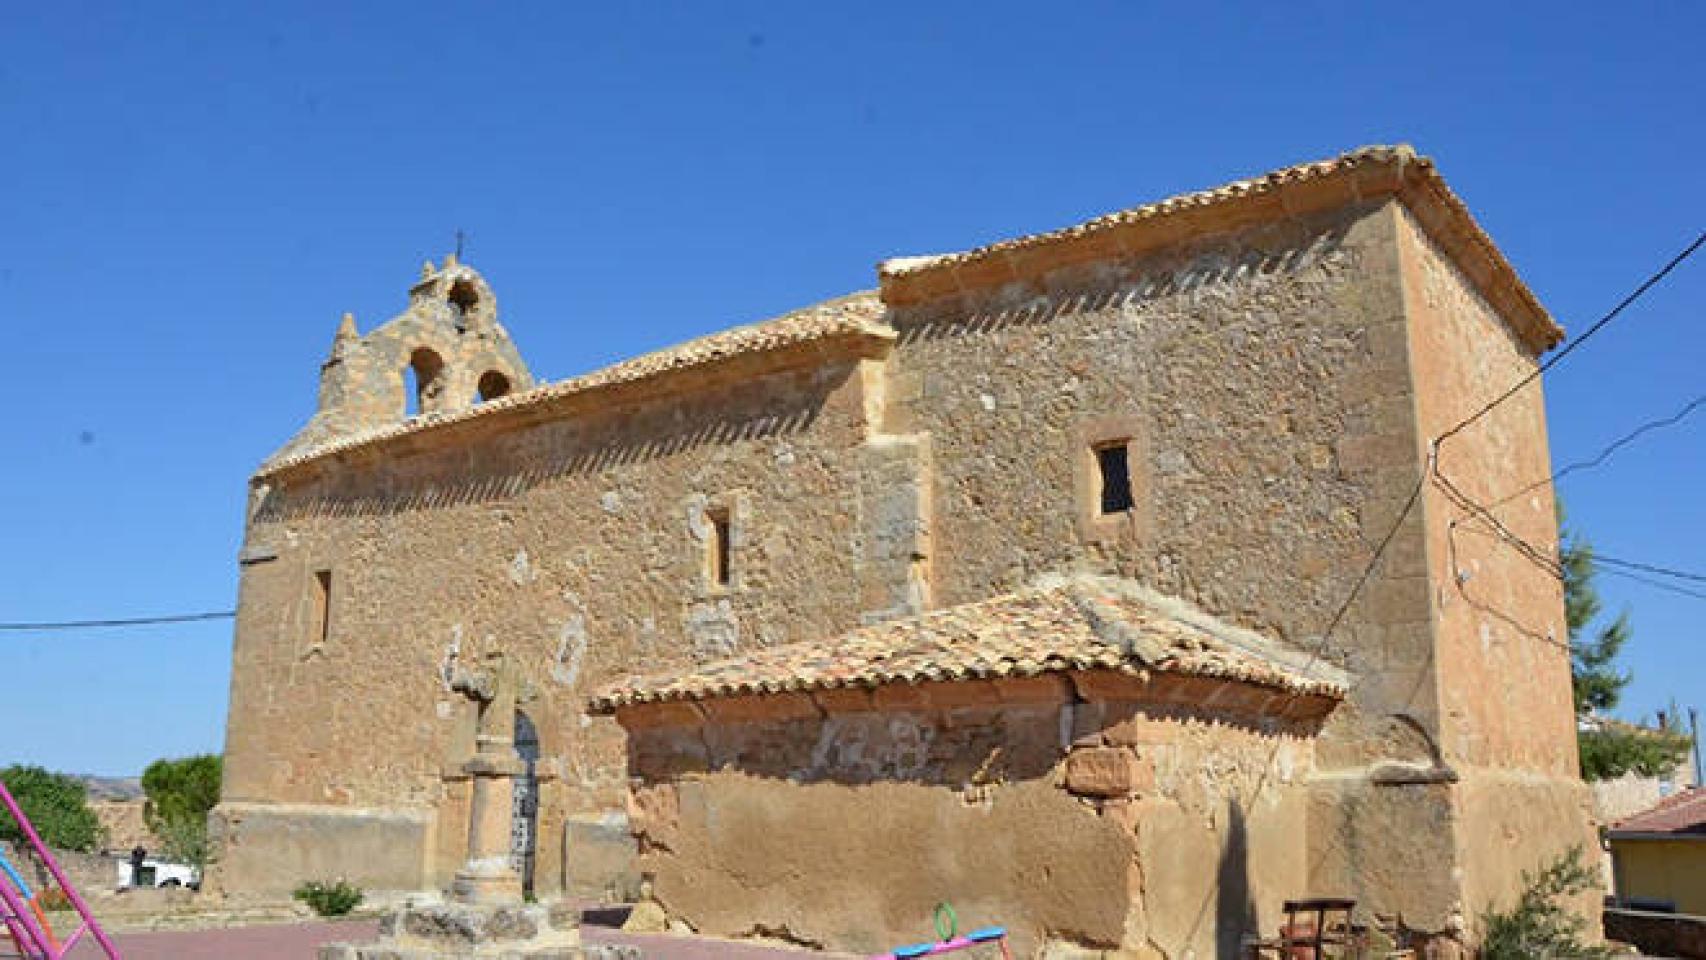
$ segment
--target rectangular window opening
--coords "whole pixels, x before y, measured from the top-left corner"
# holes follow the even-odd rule
[[[330,612],[330,602],[332,575],[329,569],[314,572],[314,622],[315,628],[314,637],[317,642],[323,643],[329,638]]]
[[[1095,449],[1100,479],[1100,514],[1107,515],[1128,512],[1133,506],[1128,457],[1128,448],[1125,441],[1099,446]]]
[[[721,587],[726,587],[730,585],[732,569],[730,516],[726,510],[716,510],[708,515],[711,525],[712,541],[708,552],[709,578],[712,584]]]

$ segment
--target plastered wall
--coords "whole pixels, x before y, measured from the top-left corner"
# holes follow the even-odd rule
[[[658,898],[673,917],[718,936],[769,936],[832,949],[869,953],[931,937],[930,914],[937,902],[951,901],[966,928],[990,924],[1009,926],[1017,956],[1126,950],[1121,956],[1230,956],[1244,933],[1277,925],[1279,903],[1301,880],[1305,847],[1303,783],[1313,763],[1309,724],[1280,726],[1181,706],[1157,691],[1172,681],[1119,681],[1115,695],[1147,699],[1079,702],[1084,690],[1063,676],[1030,679],[908,685],[657,707],[626,708],[618,715],[631,732],[630,765],[638,779],[630,818],[641,839],[640,868],[654,876]]]

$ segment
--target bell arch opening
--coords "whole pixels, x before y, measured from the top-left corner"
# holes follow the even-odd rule
[[[412,351],[408,367],[404,370],[405,384],[405,417],[434,412],[438,409],[444,390],[444,366],[442,358],[434,351],[423,347]]]
[[[485,372],[480,378],[477,385],[479,402],[483,402],[496,399],[508,395],[512,389],[510,379],[501,372],[494,370]]]
[[[463,316],[470,315],[479,303],[480,295],[476,285],[469,279],[459,279],[452,284],[447,295],[448,302]]]

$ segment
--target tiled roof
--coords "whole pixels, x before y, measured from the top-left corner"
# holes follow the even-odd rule
[[[1706,788],[1697,786],[1676,793],[1643,812],[1636,814],[1613,825],[1611,834],[1653,834],[1706,835]]]
[[[1439,173],[1433,161],[1407,145],[1363,147],[1331,159],[1294,165],[1256,177],[1107,214],[1070,227],[1004,240],[962,252],[891,258],[878,266],[884,294],[892,302],[891,289],[926,274],[953,272],[962,283],[965,278],[1002,280],[1016,275],[1021,259],[1030,252],[1111,238],[1134,229],[1152,229],[1157,237],[1170,241],[1178,239],[1168,227],[1175,220],[1192,213],[1269,204],[1280,212],[1307,201],[1307,190],[1341,180],[1352,199],[1396,195],[1429,209],[1417,211],[1427,232],[1449,248],[1476,258],[1483,269],[1469,271],[1508,294],[1506,305],[1519,332],[1536,350],[1548,349],[1563,339],[1563,333]]]
[[[608,713],[627,705],[882,684],[1033,676],[1050,672],[1103,669],[1138,675],[1151,671],[1217,678],[1268,687],[1293,694],[1342,698],[1346,687],[1344,673],[1249,631],[1223,624],[1194,609],[1120,579],[1084,577],[854,630],[826,642],[805,642],[754,651],[744,656],[700,665],[679,673],[624,678],[603,689],[589,701],[593,713]]]
[[[882,321],[884,307],[875,293],[866,291],[815,304],[769,320],[729,329],[626,360],[581,376],[542,385],[452,413],[421,415],[380,429],[365,431],[267,461],[256,473],[258,479],[278,474],[305,462],[443,425],[501,415],[507,411],[535,407],[594,390],[640,381],[691,368],[707,366],[736,356],[773,351],[812,341],[824,341],[846,336],[892,339],[895,332]]]

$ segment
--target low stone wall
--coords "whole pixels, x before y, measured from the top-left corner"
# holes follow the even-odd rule
[[[67,878],[83,895],[90,896],[111,892],[118,887],[117,863],[114,859],[100,854],[55,850],[52,855]],[[23,876],[34,892],[58,886],[45,866],[28,846],[9,842],[0,842],[0,852]]]
[[[636,780],[630,817],[640,845],[639,869],[654,876],[656,899],[672,917],[714,936],[775,938],[823,948],[868,953],[930,938],[933,907],[952,902],[964,929],[997,923],[1011,930],[1015,957],[1126,950],[1144,956],[1233,955],[1242,934],[1278,928],[1280,901],[1301,891],[1308,859],[1304,779],[1314,763],[1310,724],[1240,718],[1236,683],[1222,697],[1172,679],[1054,675],[1023,679],[921,684],[622,708],[617,717],[630,732],[630,768]]]
[[[217,860],[210,866],[207,887],[216,893],[260,901],[288,900],[293,890],[304,882],[343,879],[369,892],[422,890],[427,886],[424,876],[431,816],[421,811],[299,805],[226,803],[215,808],[209,822]]]
[[[1606,938],[1634,945],[1647,955],[1683,958],[1706,958],[1706,917],[1608,908],[1604,912],[1604,931]]]

